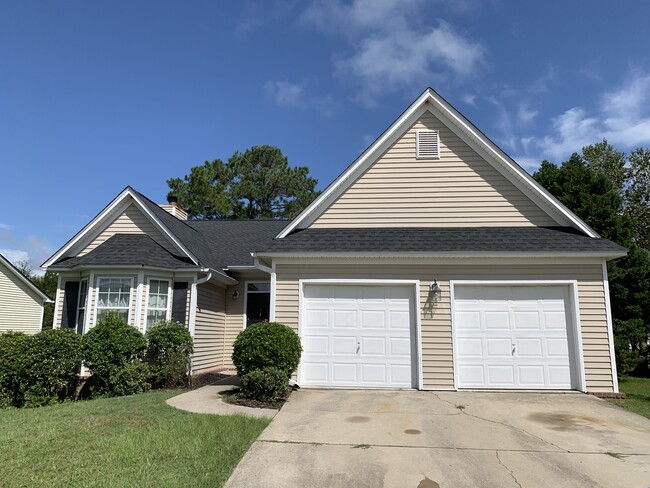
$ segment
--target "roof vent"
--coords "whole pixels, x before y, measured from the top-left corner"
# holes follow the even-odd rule
[[[439,130],[420,130],[416,132],[416,153],[418,159],[439,159]]]

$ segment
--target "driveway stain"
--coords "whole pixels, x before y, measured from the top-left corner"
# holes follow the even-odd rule
[[[371,421],[370,417],[362,416],[352,416],[345,418],[345,421],[351,423],[366,423]]]
[[[421,431],[417,429],[408,429],[404,430],[404,433],[413,435],[420,434],[421,434]]]
[[[436,482],[432,480],[425,476],[426,477],[422,480],[421,480],[417,487],[418,488],[440,488],[440,485]]]
[[[556,431],[565,431],[572,428],[579,427],[588,427],[605,426],[606,422],[599,418],[562,413],[533,413],[527,416],[530,420],[544,424],[549,428]]]

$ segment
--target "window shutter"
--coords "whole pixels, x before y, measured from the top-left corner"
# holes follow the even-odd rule
[[[78,281],[69,281],[65,283],[64,290],[64,300],[62,312],[62,319],[61,328],[74,328],[76,323],[77,306],[80,282]]]
[[[416,132],[416,144],[417,148],[416,151],[418,159],[439,159],[439,130],[421,130]]]
[[[186,323],[186,309],[188,286],[188,282],[174,282],[173,288],[172,311],[172,321],[178,322],[185,325]]]

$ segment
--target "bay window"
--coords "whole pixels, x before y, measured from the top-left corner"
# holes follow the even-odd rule
[[[170,295],[169,290],[170,282],[167,280],[149,279],[146,318],[146,328],[154,325],[157,323],[168,319],[169,311]]]
[[[129,315],[131,304],[131,291],[133,279],[129,278],[98,278],[97,293],[97,323],[110,312],[114,312],[126,322],[128,323]]]

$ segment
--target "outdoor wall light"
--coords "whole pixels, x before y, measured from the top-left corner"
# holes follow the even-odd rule
[[[442,291],[436,280],[434,279],[430,286],[430,290],[432,294],[434,299],[438,299],[441,297]]]
[[[239,297],[239,292],[236,290],[235,290],[232,295],[232,299],[235,300],[237,300]]]

